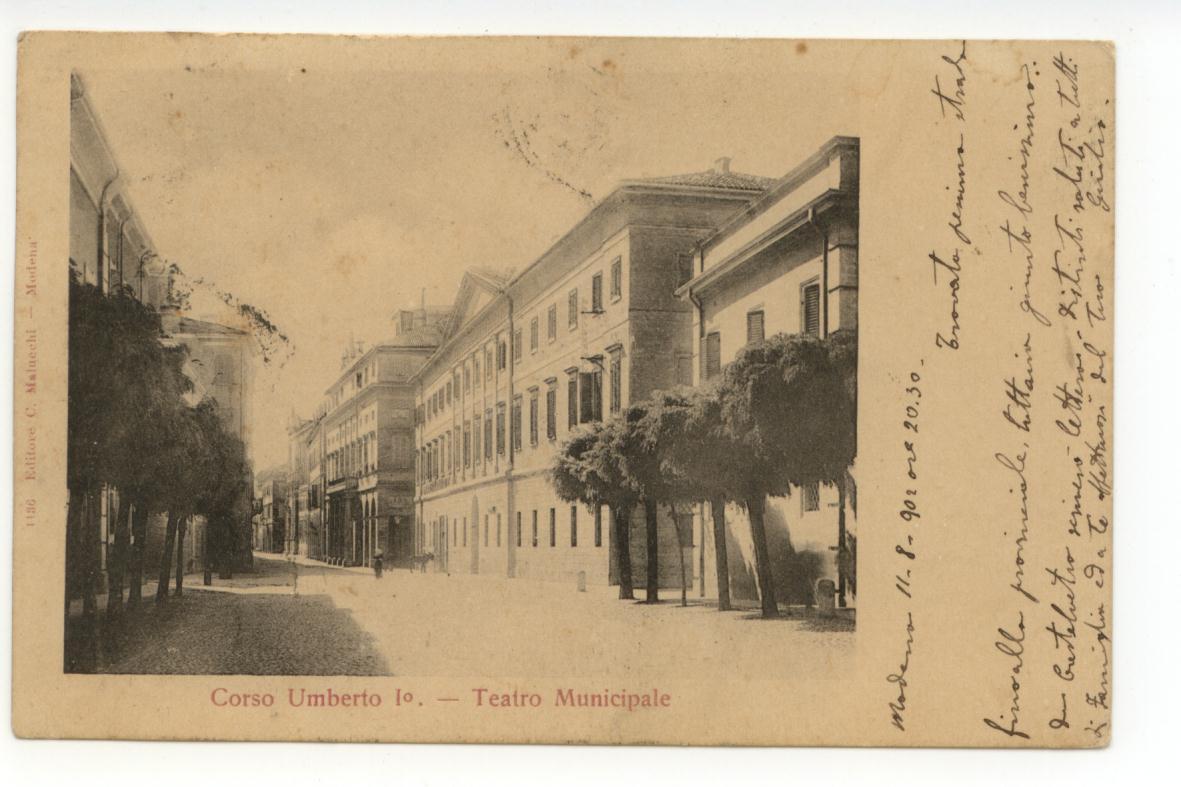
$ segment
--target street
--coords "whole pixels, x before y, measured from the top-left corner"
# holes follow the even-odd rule
[[[770,678],[830,674],[853,649],[853,621],[844,619],[822,620],[795,608],[794,617],[765,621],[753,609],[718,613],[707,600],[682,608],[675,590],[662,590],[662,605],[618,601],[616,588],[594,587],[579,593],[575,586],[486,576],[452,575],[391,570],[379,581],[370,572],[256,553],[255,571],[203,587],[198,576],[187,577],[184,595],[157,609],[149,600],[142,612],[130,614],[115,647],[104,653],[99,672],[134,674],[216,674],[513,676],[528,662],[530,676],[621,674],[666,675],[672,661],[703,675],[727,675],[740,657],[744,672]]]

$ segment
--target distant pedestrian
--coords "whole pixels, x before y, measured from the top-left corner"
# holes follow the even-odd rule
[[[376,579],[381,579],[383,575],[383,553],[379,551],[374,555],[373,562],[373,566]]]

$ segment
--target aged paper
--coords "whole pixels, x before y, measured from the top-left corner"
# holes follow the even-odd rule
[[[164,34],[26,33],[19,47],[13,722],[20,737],[740,745],[1102,747],[1111,737],[1114,51],[1102,42],[375,38]]]

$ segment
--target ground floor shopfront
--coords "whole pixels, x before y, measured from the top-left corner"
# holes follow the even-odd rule
[[[411,494],[393,484],[354,485],[329,486],[320,543],[312,556],[334,564],[370,566],[379,553],[387,567],[407,563],[414,552],[414,515]]]

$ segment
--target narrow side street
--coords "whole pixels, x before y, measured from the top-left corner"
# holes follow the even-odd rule
[[[117,649],[104,655],[99,671],[112,673],[472,676],[512,676],[527,670],[530,676],[659,675],[674,667],[706,676],[733,674],[734,659],[741,658],[744,673],[771,677],[832,677],[852,653],[854,624],[851,619],[820,620],[801,609],[792,609],[793,617],[765,622],[751,609],[719,614],[710,603],[693,599],[682,609],[674,591],[665,591],[660,606],[617,600],[617,588],[597,587],[579,593],[575,586],[494,577],[389,571],[378,581],[371,572],[255,554],[255,572],[202,587],[198,576],[189,576],[183,596],[158,609],[149,601],[141,613],[130,615]]]

